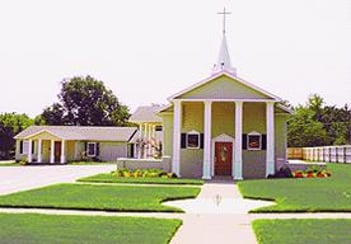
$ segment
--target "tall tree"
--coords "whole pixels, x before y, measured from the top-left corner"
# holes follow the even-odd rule
[[[59,101],[51,106],[46,108],[41,115],[36,121],[50,125],[67,125],[102,126],[124,126],[128,124],[128,120],[130,116],[128,107],[120,103],[111,90],[107,89],[102,81],[99,81],[90,76],[84,77],[74,77],[71,79],[62,81],[62,86],[59,96],[58,94]]]
[[[323,127],[323,124],[315,119],[315,112],[308,108],[301,106],[299,106],[295,109],[293,114],[288,121],[288,146],[291,147],[319,146],[326,144],[327,140],[327,135],[326,131]]]
[[[13,137],[21,131],[29,126],[33,124],[33,120],[29,118],[26,114],[6,113],[2,113],[4,114],[0,114],[0,159],[9,159],[13,156],[15,147],[15,141]]]
[[[288,144],[292,147],[312,146],[327,145],[334,145],[351,144],[351,111],[348,104],[341,108],[334,106],[324,105],[324,99],[317,94],[313,94],[308,99],[308,101],[305,106],[299,105],[294,111],[288,122]]]

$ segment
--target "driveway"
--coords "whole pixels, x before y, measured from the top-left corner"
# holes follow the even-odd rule
[[[105,173],[114,170],[117,166],[110,164],[112,165],[91,165],[87,166],[73,165],[64,165],[42,166],[31,166],[17,167],[13,166],[5,167],[0,167],[0,195],[2,195],[15,192],[44,186],[57,183],[68,182],[74,182],[76,179],[100,173]]]

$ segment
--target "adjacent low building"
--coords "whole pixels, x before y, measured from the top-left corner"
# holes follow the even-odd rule
[[[134,157],[136,148],[134,137],[137,136],[137,127],[98,127],[76,126],[31,126],[15,136],[16,142],[16,160],[25,160],[31,163],[64,163],[72,161],[88,160],[105,161],[114,161],[119,157]]]

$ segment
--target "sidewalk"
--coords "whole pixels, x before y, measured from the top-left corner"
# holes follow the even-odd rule
[[[273,202],[247,200],[242,199],[237,186],[232,183],[205,183],[198,197],[193,200],[186,200],[169,202],[164,204],[181,208],[187,213],[183,218],[183,224],[172,240],[171,244],[196,243],[244,243],[246,244],[257,243],[255,236],[251,227],[251,220],[247,212],[251,209],[264,206],[271,205]]]

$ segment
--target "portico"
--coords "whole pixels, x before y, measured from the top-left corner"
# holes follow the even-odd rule
[[[63,164],[67,162],[67,153],[75,149],[67,149],[67,145],[68,143],[71,147],[76,145],[73,141],[68,141],[62,138],[60,138],[45,131],[41,131],[39,134],[32,135],[24,140],[16,140],[16,149],[18,150],[17,154],[26,154],[28,163],[34,163],[32,162],[41,163],[59,163]],[[20,151],[27,147],[27,152]],[[22,144],[27,144],[26,147]]]
[[[210,179],[216,175],[215,171],[216,159],[216,142],[225,142],[232,144],[231,157],[231,170],[230,174],[235,180],[239,180],[243,179],[243,155],[242,151],[243,147],[243,108],[245,103],[261,103],[265,104],[265,111],[266,117],[265,124],[267,137],[266,148],[266,155],[265,166],[266,170],[265,175],[273,174],[275,169],[274,165],[274,104],[275,102],[270,99],[265,100],[261,99],[256,100],[240,99],[176,99],[172,102],[174,103],[173,132],[173,154],[172,169],[176,174],[181,175],[180,169],[181,151],[181,140],[183,115],[182,111],[186,105],[192,102],[195,103],[203,103],[203,152],[202,179]],[[226,134],[227,130],[223,130],[221,136],[214,138],[212,134],[213,129],[212,106],[215,103],[225,103],[234,104],[234,109],[233,114],[235,115],[232,120],[234,131],[228,134],[235,135],[232,137]]]

